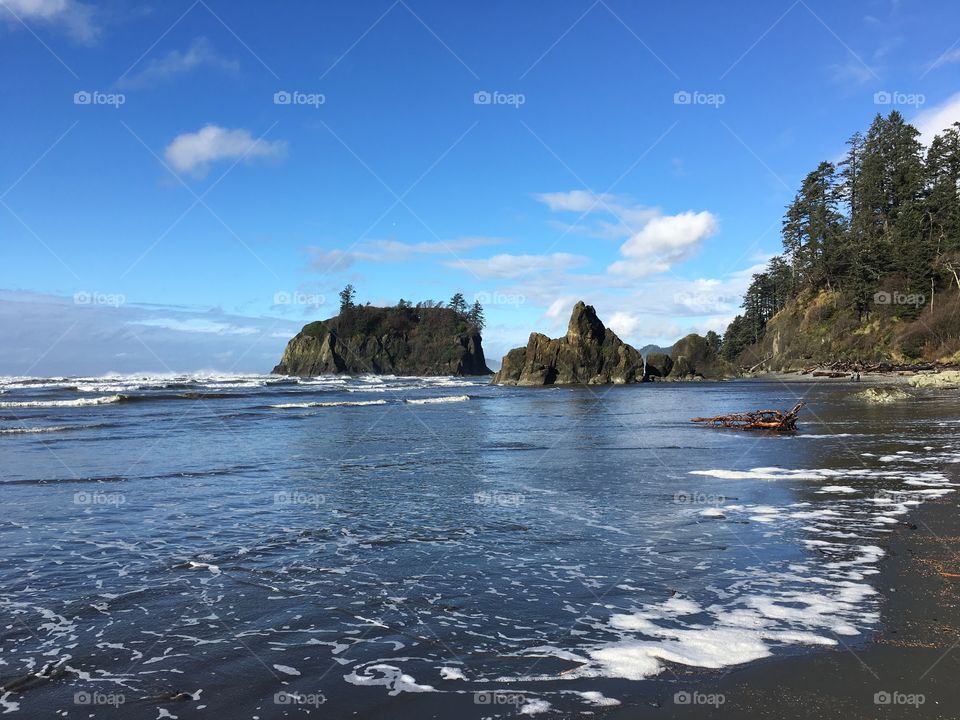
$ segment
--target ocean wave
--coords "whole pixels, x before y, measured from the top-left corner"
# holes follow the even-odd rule
[[[28,401],[14,401],[0,402],[0,408],[60,408],[94,406],[99,405],[118,403],[124,400],[125,397],[117,394],[103,397],[91,398],[82,398],[70,400]]]
[[[414,399],[407,399],[403,402],[410,404],[436,404],[469,401],[470,395],[458,395],[456,396],[450,396]]]
[[[387,404],[385,400],[372,400],[368,401],[338,401],[316,402],[291,403],[287,403],[268,405],[272,408],[283,409],[326,407],[355,406],[383,405]]]
[[[49,426],[47,427],[30,427],[10,428],[0,429],[0,435],[11,434],[30,434],[39,433],[60,432],[73,430],[92,426]]]

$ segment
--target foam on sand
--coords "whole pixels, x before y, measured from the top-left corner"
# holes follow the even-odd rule
[[[740,471],[720,469],[712,469],[691,471],[690,474],[734,480],[740,479],[779,480],[823,480],[837,472],[830,470],[788,470],[776,467],[762,467]]]
[[[396,666],[383,663],[375,663],[358,668],[343,677],[348,683],[360,686],[371,686],[382,685],[389,689],[388,695],[394,696],[404,692],[435,692],[435,688],[429,685],[418,684],[413,677],[404,673]]]

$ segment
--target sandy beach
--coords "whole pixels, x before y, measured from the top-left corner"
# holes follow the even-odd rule
[[[859,719],[892,718],[954,719],[960,706],[960,685],[956,680],[960,665],[960,562],[956,550],[960,528],[957,516],[958,506],[955,498],[926,504],[890,535],[877,586],[885,590],[881,630],[865,648],[854,650],[840,643],[836,650],[811,655],[776,658],[714,674],[674,667],[678,680],[671,691],[630,706],[626,703],[608,716],[617,719],[690,718],[829,718]]]

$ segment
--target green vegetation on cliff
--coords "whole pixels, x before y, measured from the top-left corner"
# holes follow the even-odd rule
[[[743,368],[764,362],[777,369],[839,359],[912,361],[950,359],[960,351],[960,163],[960,122],[936,136],[925,151],[917,131],[894,110],[887,118],[877,115],[865,136],[858,132],[849,140],[846,158],[837,166],[825,161],[806,177],[794,201],[787,207],[782,226],[783,255],[772,258],[765,272],[755,275],[744,298],[744,312],[727,327],[721,356]]]

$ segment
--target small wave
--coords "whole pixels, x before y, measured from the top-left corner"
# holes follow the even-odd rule
[[[385,400],[372,400],[370,401],[339,401],[317,402],[291,403],[273,404],[268,407],[280,409],[305,408],[322,407],[357,406],[380,405],[387,404]]]
[[[458,395],[456,396],[451,396],[415,399],[408,399],[404,401],[410,404],[433,404],[457,402],[469,401],[471,396],[465,395]]]
[[[98,425],[74,425],[72,426],[58,426],[36,427],[24,427],[0,429],[0,435],[9,434],[29,434],[40,433],[61,432],[75,430],[102,427]]]
[[[81,398],[73,400],[27,401],[10,401],[0,403],[0,408],[38,408],[77,407],[101,405],[121,402],[125,398],[120,395],[113,395],[109,396],[92,398]]]

